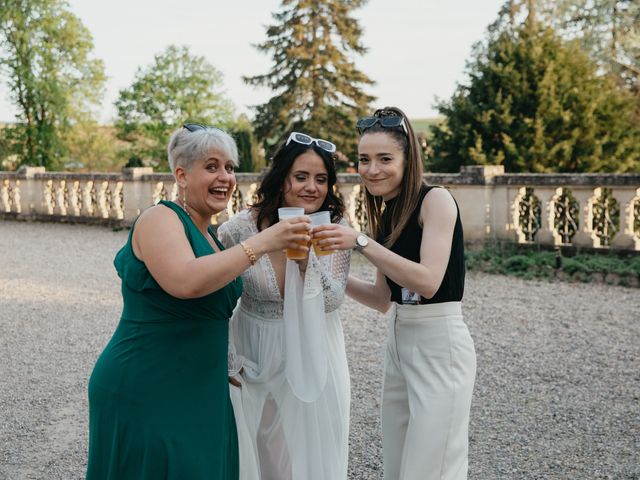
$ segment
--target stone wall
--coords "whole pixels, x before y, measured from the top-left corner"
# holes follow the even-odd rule
[[[624,249],[640,251],[640,174],[505,174],[501,166],[464,166],[458,174],[426,174],[425,179],[429,184],[442,185],[450,190],[459,204],[466,241],[498,240],[549,245],[571,245],[579,247]],[[118,173],[103,174],[47,172],[41,167],[28,167],[16,172],[0,172],[0,214],[5,218],[42,220],[130,226],[142,210],[162,199],[176,199],[177,187],[171,174],[153,173],[152,168],[130,168]],[[337,190],[345,203],[350,223],[360,229],[366,229],[366,214],[364,208],[364,192],[357,174],[339,174]],[[219,223],[251,203],[259,181],[259,174],[238,173],[238,186],[226,211],[213,218],[212,223]]]

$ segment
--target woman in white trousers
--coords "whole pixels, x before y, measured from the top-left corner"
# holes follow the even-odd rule
[[[395,107],[387,107],[359,120],[357,126],[361,136],[358,147],[359,161],[358,169],[365,187],[370,238],[346,226],[334,225],[313,228],[313,237],[326,250],[356,248],[377,267],[376,282],[372,283],[350,277],[347,284],[347,294],[362,303],[383,312],[393,309],[389,322],[386,348],[382,411],[384,480],[460,480],[468,478],[468,424],[476,367],[474,344],[462,317],[462,301],[465,276],[463,234],[458,206],[449,192],[443,188],[428,186],[423,182],[422,162],[414,131],[404,113]]]

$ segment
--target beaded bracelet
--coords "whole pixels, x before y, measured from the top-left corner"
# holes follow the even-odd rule
[[[240,242],[240,244],[249,259],[251,265],[253,266],[257,262],[257,258],[253,250],[249,247],[243,242]]]

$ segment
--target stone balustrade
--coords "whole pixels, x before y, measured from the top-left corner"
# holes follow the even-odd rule
[[[640,251],[640,174],[505,174],[502,166],[469,166],[454,174],[426,174],[427,183],[448,187],[459,203],[466,241],[498,240],[559,246],[568,245],[580,247],[633,250]],[[171,174],[153,172],[151,168],[137,168],[123,169],[122,173],[77,173],[47,172],[41,167],[27,167],[17,172],[0,172],[0,214],[6,218],[75,222],[130,226],[142,210],[162,199],[176,199],[177,187]],[[360,229],[366,229],[366,215],[364,205],[364,191],[357,174],[340,174],[336,190],[345,203],[350,223]],[[237,177],[238,185],[226,210],[212,219],[212,223],[220,223],[252,202],[259,180],[259,174],[239,173]]]

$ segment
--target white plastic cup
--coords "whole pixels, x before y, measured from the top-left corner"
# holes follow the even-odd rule
[[[316,226],[325,225],[331,224],[331,213],[328,211],[321,211],[308,215],[311,219],[312,226]],[[317,245],[318,240],[312,239],[313,247],[317,257],[331,254],[336,253],[336,250],[329,251],[325,250],[321,250]]]
[[[304,215],[304,208],[300,207],[282,207],[278,209],[278,214],[279,220],[283,220]],[[287,258],[296,260],[305,259],[307,256],[307,252],[300,250],[291,249],[287,249],[286,254]],[[300,243],[301,245],[308,246],[307,243]]]

